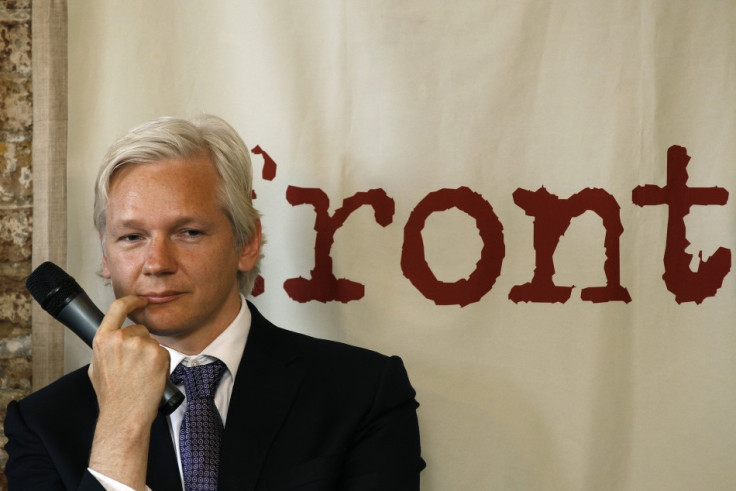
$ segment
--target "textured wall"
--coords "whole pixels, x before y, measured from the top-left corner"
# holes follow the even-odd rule
[[[31,36],[31,0],[0,0],[0,423],[4,419],[6,406],[11,399],[17,399],[29,393],[31,388],[31,319],[30,298],[24,287],[24,279],[31,271],[32,189],[31,158],[32,121]],[[3,470],[7,456],[0,450],[0,489],[6,488]],[[0,448],[5,444],[5,436],[0,431]]]

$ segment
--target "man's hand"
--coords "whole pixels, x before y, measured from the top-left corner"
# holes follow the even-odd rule
[[[169,354],[149,334],[145,326],[137,325],[120,328],[130,313],[146,305],[146,299],[132,295],[117,299],[110,306],[93,340],[93,355],[89,373],[98,400],[100,411],[96,427],[90,459],[90,468],[135,489],[144,489],[151,424],[155,418],[169,372]]]

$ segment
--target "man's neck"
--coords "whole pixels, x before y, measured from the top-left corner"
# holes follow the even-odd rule
[[[245,303],[244,298],[239,295],[238,298],[237,308],[234,308],[231,315],[228,320],[215,328],[201,329],[191,332],[179,334],[163,335],[158,335],[152,334],[152,337],[158,341],[161,345],[188,356],[195,356],[199,354],[204,350],[228,328],[239,314]]]

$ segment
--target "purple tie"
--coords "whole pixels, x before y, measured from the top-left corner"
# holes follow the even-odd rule
[[[175,384],[184,385],[187,404],[182,420],[180,432],[180,447],[185,491],[217,491],[220,445],[224,427],[220,416],[214,403],[214,394],[226,367],[222,361],[217,360],[209,364],[189,367],[179,364],[170,377]]]

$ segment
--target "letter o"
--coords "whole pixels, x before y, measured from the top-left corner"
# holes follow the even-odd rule
[[[502,263],[505,255],[503,228],[491,205],[479,194],[465,187],[454,189],[441,189],[427,194],[412,211],[404,228],[404,239],[401,258],[401,268],[404,275],[424,296],[439,305],[457,305],[464,306],[479,301],[481,297],[491,290],[501,272]],[[427,219],[433,213],[450,209],[455,207],[474,218],[483,244],[481,255],[474,271],[467,278],[452,282],[445,282],[438,280],[427,263],[422,235]]]

